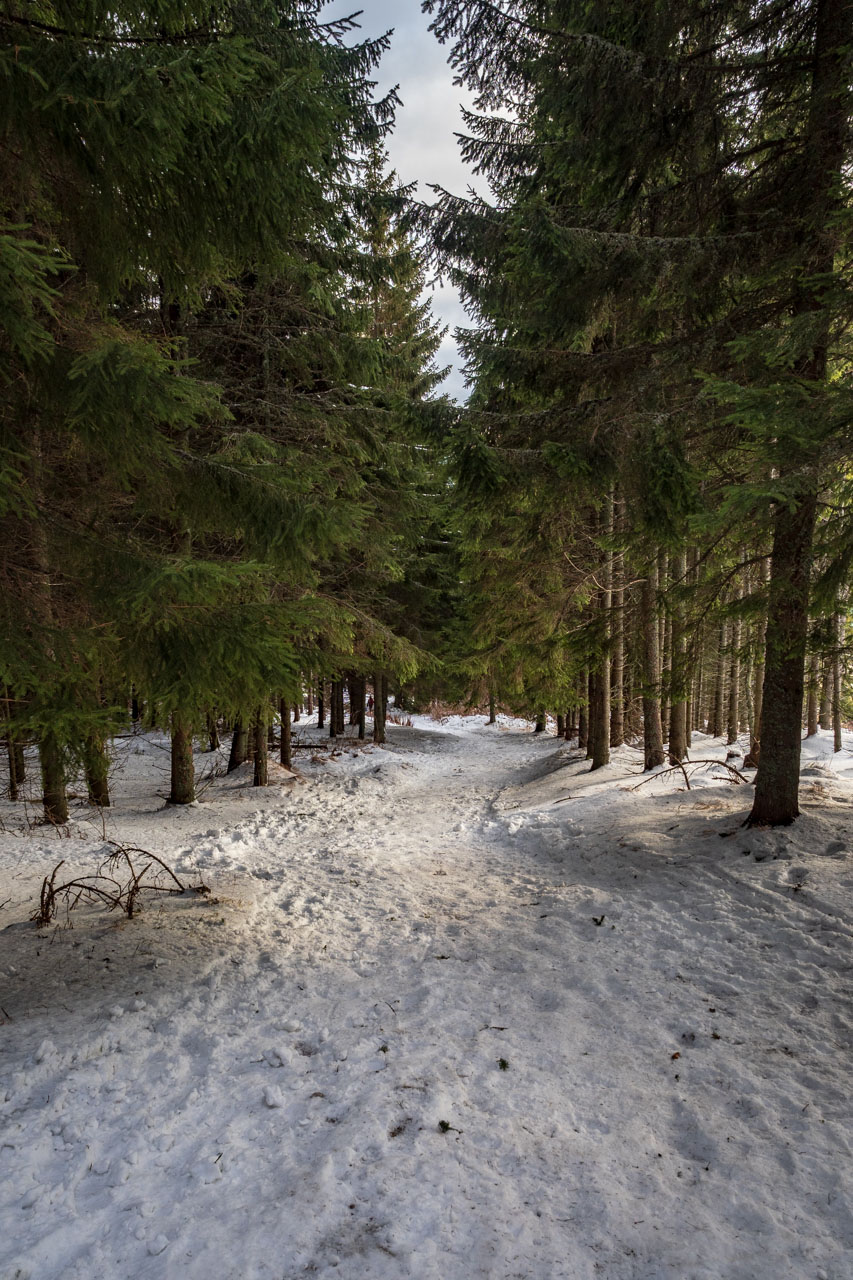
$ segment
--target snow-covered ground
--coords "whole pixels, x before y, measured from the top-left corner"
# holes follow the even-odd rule
[[[297,753],[302,778],[253,791],[247,771],[212,780],[197,808],[162,808],[168,763],[165,739],[149,735],[119,741],[113,808],[104,822],[78,803],[69,838],[20,824],[20,806],[0,805],[0,997],[0,1279],[5,1280],[290,1280],[307,1275],[370,1280],[558,1280],[849,1280],[853,1273],[849,1054],[853,1021],[850,900],[853,887],[853,739],[834,757],[830,734],[804,744],[803,817],[786,831],[743,831],[751,791],[698,766],[688,790],[679,772],[639,783],[640,753],[623,747],[609,767],[592,775],[576,751],[509,721],[491,729],[478,717],[390,728],[388,748]],[[62,873],[95,867],[107,836],[157,853],[210,895],[156,896],[134,920],[83,907],[42,930],[28,923],[44,873],[64,856]],[[696,737],[691,755],[724,757],[722,744]]]

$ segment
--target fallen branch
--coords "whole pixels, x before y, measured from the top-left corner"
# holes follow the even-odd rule
[[[707,759],[698,759],[687,761],[694,773],[699,765],[703,765],[726,769],[730,776],[735,785],[749,784],[750,780],[734,766],[722,761]],[[688,790],[692,789],[686,766],[683,762],[676,762],[669,767],[650,774],[629,790],[634,791],[646,783],[666,776],[679,770],[683,775]]]
[[[39,908],[30,918],[39,928],[52,922],[56,915],[60,901],[64,899],[66,911],[70,913],[80,902],[100,904],[110,910],[119,909],[130,919],[138,912],[137,901],[142,890],[175,894],[186,892],[189,887],[201,894],[210,892],[204,884],[187,887],[161,858],[141,848],[107,841],[112,850],[93,874],[75,877],[57,886],[56,877],[65,860],[61,860],[42,884]],[[139,855],[148,860],[139,870],[130,854]],[[145,878],[154,867],[154,878]]]

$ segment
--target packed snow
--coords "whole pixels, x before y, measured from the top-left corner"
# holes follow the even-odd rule
[[[253,790],[249,765],[226,777],[222,756],[197,756],[204,791],[196,807],[167,808],[168,741],[153,733],[117,741],[112,810],[101,816],[79,800],[64,833],[26,823],[21,804],[0,809],[0,1280],[287,1280],[314,1275],[349,1280],[588,1280],[848,1280],[853,1274],[850,1101],[853,734],[835,756],[830,733],[804,743],[802,817],[787,830],[743,830],[752,788],[717,764],[643,777],[641,752],[626,746],[595,774],[577,750],[520,722],[469,717],[390,726],[387,747],[337,743],[299,722],[296,777],[272,767],[272,786]],[[150,894],[132,920],[84,903],[41,929],[30,923],[43,878],[64,857],[63,876],[93,871],[113,839],[155,853],[204,893]],[[724,744],[694,734],[692,758],[724,760]],[[38,816],[34,761],[28,815]]]

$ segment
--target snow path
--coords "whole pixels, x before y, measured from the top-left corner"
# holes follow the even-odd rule
[[[0,901],[11,896],[0,926],[0,1184],[0,1280],[198,1278],[286,1280],[305,1275],[432,1280],[487,1278],[654,1280],[848,1280],[853,1275],[849,1086],[853,788],[822,771],[801,821],[786,833],[740,831],[746,793],[711,780],[688,794],[671,778],[632,792],[630,749],[597,775],[553,739],[461,720],[442,727],[418,719],[416,729],[393,729],[391,746],[304,766],[309,781],[254,793],[240,780],[219,780],[197,810],[159,810],[139,799],[150,756],[125,760],[130,799],[110,816],[110,833],[162,854],[192,880],[200,870],[214,895],[158,900],[130,923],[90,911],[71,928],[36,931],[25,922],[45,870],[62,855],[87,868],[101,843],[83,822],[81,841],[0,837]]]

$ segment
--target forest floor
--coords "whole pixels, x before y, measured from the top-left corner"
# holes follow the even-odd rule
[[[103,820],[78,802],[67,836],[21,822],[21,805],[0,804],[0,1279],[11,1280],[288,1280],[309,1275],[350,1280],[783,1280],[848,1280],[853,1274],[849,1060],[853,1022],[853,735],[835,757],[828,733],[804,744],[803,817],[785,831],[742,830],[752,789],[722,780],[720,768],[697,765],[688,790],[680,772],[640,783],[641,754],[627,746],[594,775],[577,751],[516,721],[414,718],[414,727],[390,726],[387,748],[350,744],[330,758],[325,737],[299,723],[298,777],[253,791],[248,768],[211,779],[197,807],[164,808],[169,744],[153,733],[120,739],[112,784],[116,804]],[[133,919],[82,905],[41,929],[29,922],[44,874],[65,857],[58,879],[95,869],[108,838],[164,857],[189,884],[207,883],[210,894],[150,895]],[[725,746],[696,735],[692,757],[723,759]]]

